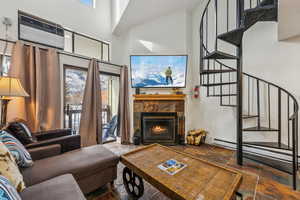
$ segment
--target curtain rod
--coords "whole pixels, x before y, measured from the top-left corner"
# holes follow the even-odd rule
[[[62,50],[58,50],[58,54],[65,55],[77,58],[88,60],[92,60],[94,58],[92,58],[85,56],[80,55],[67,52]],[[124,66],[116,64],[104,61],[102,61],[98,59],[96,59],[97,62],[110,65],[122,68]],[[16,42],[17,41],[13,41],[0,38],[0,41],[7,42],[15,44]],[[46,48],[42,48],[40,49],[49,50]],[[32,42],[33,44],[35,43],[33,42]],[[24,44],[27,45],[29,44]]]

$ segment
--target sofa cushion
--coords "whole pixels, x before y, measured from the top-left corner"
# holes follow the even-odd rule
[[[67,174],[65,175],[59,176],[41,183],[35,185],[27,188],[22,192],[20,194],[22,200],[53,200],[57,199],[72,200],[85,200],[85,198],[75,180],[71,174]]]
[[[9,150],[14,157],[16,162],[19,167],[29,167],[33,165],[33,162],[31,157],[29,153],[21,143],[14,137],[10,134],[5,131],[0,131],[0,139],[3,143]]]
[[[0,143],[0,173],[3,177],[4,175],[16,189],[19,193],[21,191],[25,188],[25,184],[24,184],[22,175],[19,170],[17,165],[13,157],[5,145],[1,142]]]
[[[61,146],[58,144],[52,144],[54,145],[50,145],[28,149],[28,153],[29,152],[31,156],[34,161],[44,159],[49,157],[56,156],[61,154]]]
[[[0,199],[3,200],[21,200],[21,198],[18,193],[14,187],[9,181],[6,177],[2,176],[0,176]]]
[[[30,186],[60,175],[71,173],[77,181],[79,180],[92,175],[110,167],[115,167],[119,161],[119,157],[101,145],[96,145],[94,146],[86,147],[56,156],[40,160],[35,161],[35,163],[32,167],[28,168],[22,169],[24,180],[27,186]]]
[[[18,139],[21,143],[25,145],[28,144],[36,142],[36,140],[32,135],[31,131],[29,129],[25,124],[25,123],[18,121],[13,121],[15,122],[10,122],[6,128],[5,129],[11,134]]]

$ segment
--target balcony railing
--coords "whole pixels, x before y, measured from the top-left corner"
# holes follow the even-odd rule
[[[75,104],[77,105],[71,104],[67,104],[65,107],[64,118],[64,122],[65,128],[70,128],[72,129],[74,134],[79,134],[80,122],[81,118],[82,106],[81,104]],[[110,106],[107,105],[102,108],[102,124],[104,125],[109,123],[112,117],[111,112]]]

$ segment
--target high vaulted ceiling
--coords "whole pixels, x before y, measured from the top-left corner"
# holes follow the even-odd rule
[[[178,10],[183,10],[185,9],[190,10],[192,9],[203,0],[130,0],[127,7],[124,12],[118,24],[114,27],[113,34],[119,35],[128,30],[132,27],[154,19],[158,17],[163,16]]]

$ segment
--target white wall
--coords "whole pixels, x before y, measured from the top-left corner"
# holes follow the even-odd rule
[[[192,20],[191,13],[183,10],[172,13],[172,14],[160,17],[156,19],[135,27],[130,30],[127,34],[122,36],[123,38],[124,46],[126,50],[123,58],[123,62],[130,66],[130,55],[165,55],[188,54],[189,58],[187,81],[187,87],[183,91],[187,94],[186,105],[186,130],[197,127],[193,122],[192,116],[195,111],[192,107],[195,100],[191,98],[191,91],[195,84],[194,79],[194,69],[192,51],[192,34],[191,30]],[[143,89],[142,92],[151,93],[170,93],[171,89]],[[133,113],[132,101],[133,103],[132,95],[134,91],[132,88],[130,91],[131,113]],[[133,134],[133,124],[131,124],[132,130]],[[130,86],[131,88],[131,83],[129,81]]]
[[[279,7],[278,28],[278,39],[281,40],[285,40],[290,38],[295,37],[300,35],[300,30],[299,21],[298,21],[300,17],[300,1],[294,0],[279,0]]]
[[[111,3],[111,7],[112,11],[111,9],[112,21],[112,31],[115,27],[119,22],[128,4],[130,0],[112,0]]]

